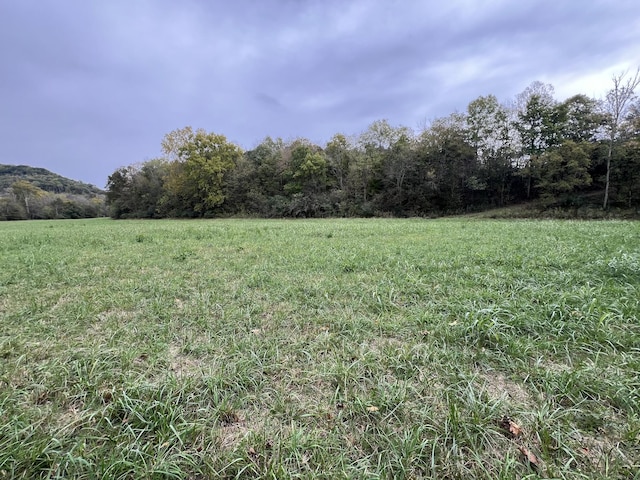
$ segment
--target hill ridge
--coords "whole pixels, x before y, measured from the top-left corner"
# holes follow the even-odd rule
[[[94,185],[68,178],[41,167],[34,167],[26,165],[0,164],[0,191],[9,189],[13,183],[19,180],[27,181],[32,184],[45,191],[53,193],[64,193],[93,196],[105,194],[103,190]]]

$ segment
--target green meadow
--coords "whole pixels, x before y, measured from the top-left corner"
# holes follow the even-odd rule
[[[138,479],[143,478],[436,478],[440,479],[583,478],[640,478],[640,222],[507,221],[458,218],[452,219],[113,221],[108,219],[13,222],[0,223],[0,478]]]

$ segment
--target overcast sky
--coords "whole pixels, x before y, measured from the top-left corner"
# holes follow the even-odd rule
[[[163,134],[188,125],[219,133],[248,150],[268,135],[287,139],[302,136],[322,145],[335,133],[358,134],[375,120],[388,119],[391,124],[416,128],[435,118],[466,109],[467,104],[478,96],[492,94],[507,102],[536,79],[554,85],[558,101],[580,92],[600,99],[610,86],[612,74],[640,66],[640,0],[627,0],[98,0],[0,0],[0,163],[39,166],[104,188],[108,177],[116,168],[159,156]]]

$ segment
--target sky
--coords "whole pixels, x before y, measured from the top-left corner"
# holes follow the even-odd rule
[[[110,0],[0,0],[0,163],[44,167],[56,173],[102,187],[115,169],[161,156],[160,143],[166,133],[188,125],[221,134],[244,149],[252,149],[267,136],[289,139],[304,137],[323,146],[335,133],[360,134],[375,120],[387,119],[392,125],[421,129],[435,119],[466,108],[470,101],[490,93],[507,103],[534,81],[552,84],[558,101],[579,93],[602,99],[612,84],[611,76],[640,66],[640,3],[636,0]]]

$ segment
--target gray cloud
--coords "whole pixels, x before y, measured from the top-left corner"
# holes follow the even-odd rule
[[[107,2],[24,0],[0,3],[0,55],[4,72],[0,77],[0,141],[4,148],[0,163],[21,163],[48,168],[61,174],[103,186],[114,168],[157,156],[162,135],[185,124],[216,131],[249,149],[267,135],[286,137],[304,136],[321,143],[337,132],[358,133],[374,120],[383,118],[413,127],[429,119],[463,109],[475,97],[491,93],[507,101],[536,79],[554,84],[560,99],[575,93],[603,96],[613,72],[640,64],[640,5],[635,1],[560,2],[556,1],[461,0],[438,4],[416,0],[367,0],[318,2],[309,0],[222,1],[114,0]]]

